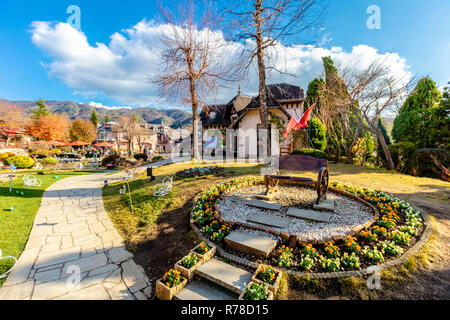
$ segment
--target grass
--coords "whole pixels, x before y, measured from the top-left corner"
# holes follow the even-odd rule
[[[130,206],[129,195],[120,195],[118,190],[122,187],[123,183],[117,183],[103,189],[103,197],[105,208],[119,232],[126,241],[129,249],[135,252],[140,244],[145,241],[153,230],[157,221],[161,214],[183,208],[189,200],[202,191],[232,177],[238,176],[259,174],[261,166],[253,164],[228,164],[220,165],[226,167],[225,172],[217,175],[210,175],[202,177],[183,179],[176,177],[176,172],[193,167],[204,167],[209,165],[177,164],[161,167],[153,170],[153,174],[157,177],[155,181],[150,181],[143,176],[139,177],[134,181],[130,183],[133,206],[134,210],[131,211]],[[172,192],[166,196],[160,198],[153,196],[154,186],[162,181],[167,176],[175,176],[173,184]]]
[[[42,185],[38,187],[24,187],[21,176],[13,181],[12,188],[13,192],[9,193],[9,182],[0,184],[0,246],[3,256],[14,256],[18,258],[24,250],[37,212],[40,206],[42,196],[44,192],[49,186],[57,181],[68,177],[86,173],[62,172],[56,173],[48,172],[46,174],[37,176],[42,181]],[[4,272],[12,266],[12,261],[4,260],[0,262],[0,274]],[[16,190],[25,194],[23,195],[17,194]],[[10,206],[14,206],[14,211],[10,211]],[[0,279],[0,285],[2,284],[5,279]],[[58,180],[54,179],[56,175],[60,176]]]

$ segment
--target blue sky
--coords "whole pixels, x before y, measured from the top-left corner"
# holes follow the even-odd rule
[[[70,100],[87,103],[92,101],[111,106],[136,105],[159,105],[158,101],[151,102],[151,97],[135,99],[129,97],[138,93],[133,91],[114,94],[115,88],[105,89],[106,83],[115,79],[104,79],[105,70],[101,71],[105,84],[90,91],[81,85],[79,77],[67,78],[60,76],[55,69],[58,64],[67,64],[63,70],[69,70],[68,53],[54,52],[44,40],[39,43],[32,43],[32,21],[66,22],[69,15],[66,12],[67,6],[75,4],[81,8],[81,28],[90,46],[96,47],[99,42],[108,46],[114,33],[135,27],[143,19],[151,20],[157,13],[156,1],[147,0],[92,0],[88,1],[82,0],[0,0],[0,98],[15,100],[32,100],[42,97],[48,100]],[[353,59],[352,50],[354,46],[364,45],[377,50],[377,54],[392,52],[398,53],[398,66],[418,77],[429,75],[441,87],[450,80],[450,0],[409,0],[329,0],[330,3],[325,21],[325,40],[322,44],[324,48],[339,47],[342,51],[349,53],[346,59]],[[366,21],[369,16],[366,12],[368,5],[378,5],[381,10],[381,30],[369,30],[366,25]],[[312,67],[307,71],[298,73],[299,77],[298,82],[304,86],[318,72]],[[251,84],[246,91],[252,91]],[[77,64],[82,59],[77,57]]]

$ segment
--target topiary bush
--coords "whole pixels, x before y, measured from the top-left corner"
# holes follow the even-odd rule
[[[164,159],[162,156],[156,156],[152,158],[152,162],[155,162],[160,161]]]
[[[312,147],[321,151],[324,151],[327,145],[326,136],[326,130],[324,126],[321,121],[317,118],[313,118],[312,120],[308,122],[308,132]]]
[[[45,158],[39,161],[41,163],[39,164],[46,165],[57,165],[58,163],[58,159],[50,157],[46,157],[48,158]]]
[[[102,166],[105,167],[111,168],[119,166],[126,166],[130,164],[130,163],[131,162],[117,154],[113,154],[104,158],[101,163]]]
[[[311,148],[304,148],[302,149],[298,149],[291,152],[291,155],[304,155],[321,158],[322,159],[327,159],[327,155],[323,151]]]
[[[139,153],[140,154],[136,154],[133,156],[136,160],[140,161],[138,160],[143,160],[145,163],[148,159],[148,155],[147,154]]]
[[[30,168],[35,164],[35,160],[28,156],[21,155],[17,155],[8,158],[4,160],[4,164],[7,165],[13,164],[16,168]]]

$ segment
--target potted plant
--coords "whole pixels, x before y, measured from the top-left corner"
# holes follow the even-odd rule
[[[171,269],[165,274],[163,278],[159,279],[156,283],[156,297],[161,300],[172,300],[175,294],[182,290],[187,283],[187,279],[182,276],[181,275],[180,271]]]
[[[194,275],[194,271],[199,267],[201,266],[203,262],[201,257],[197,254],[196,253],[192,253],[180,260],[175,264],[175,270],[178,270],[181,274],[184,277],[191,281]]]
[[[246,288],[243,293],[239,296],[238,300],[273,300],[273,291],[269,290],[267,285],[260,283],[256,283],[252,281],[251,281]]]
[[[270,266],[262,265],[260,265],[253,276],[252,281],[256,283],[265,284],[267,284],[269,290],[273,292],[275,294],[278,290],[282,275],[282,274],[279,270],[275,269]]]
[[[216,252],[216,247],[210,244],[206,241],[205,241],[201,243],[190,252],[198,254],[201,259],[204,263],[211,259],[215,254]]]

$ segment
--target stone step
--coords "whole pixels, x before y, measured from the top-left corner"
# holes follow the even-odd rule
[[[290,220],[285,218],[268,214],[260,213],[250,213],[246,219],[247,221],[256,223],[268,226],[280,228],[287,228],[290,222]]]
[[[277,241],[271,238],[258,235],[243,231],[235,231],[228,235],[225,239],[226,243],[232,248],[240,252],[261,256],[268,256],[272,250],[276,247]]]
[[[190,283],[173,297],[176,300],[237,300],[238,298],[237,294],[207,280],[203,279],[198,279],[200,280],[195,280]]]
[[[240,295],[245,289],[247,284],[251,281],[253,274],[242,269],[228,264],[216,259],[211,259],[196,270],[195,271],[195,275],[210,281],[219,285]]]
[[[314,209],[319,210],[323,210],[333,212],[335,211],[335,200],[329,199],[325,199],[327,200],[322,200],[318,205],[314,204]]]
[[[265,201],[261,200],[248,200],[247,202],[246,200],[246,205],[259,208],[262,209],[279,211],[282,207],[282,205],[278,203]]]
[[[321,222],[329,222],[331,218],[331,214],[325,212],[309,210],[294,208],[295,207],[290,207],[287,212],[286,214],[293,217],[298,218],[306,219]]]

